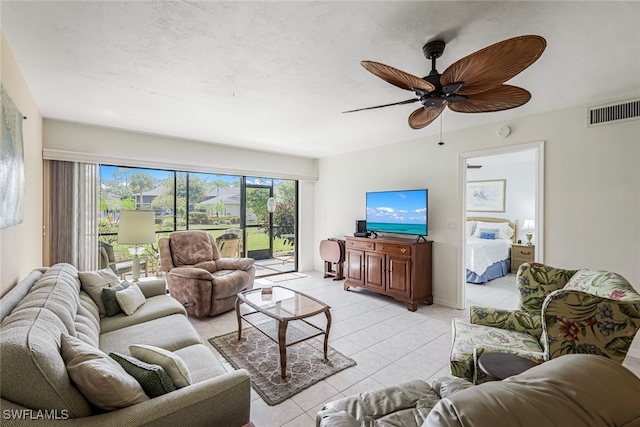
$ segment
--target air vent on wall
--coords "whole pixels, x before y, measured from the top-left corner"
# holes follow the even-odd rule
[[[591,127],[606,124],[619,123],[617,122],[632,120],[636,120],[640,118],[640,100],[631,100],[591,107],[587,108],[587,127]]]

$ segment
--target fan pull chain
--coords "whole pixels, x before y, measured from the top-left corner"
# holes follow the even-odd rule
[[[438,142],[438,145],[444,145],[444,142],[442,140],[442,128],[443,114],[441,114],[440,117],[440,142]]]

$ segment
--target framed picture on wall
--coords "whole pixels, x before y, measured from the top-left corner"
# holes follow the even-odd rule
[[[506,180],[467,181],[466,207],[467,211],[478,212],[505,212],[505,202]]]
[[[24,151],[22,128],[23,117],[3,85],[0,84],[1,107],[0,112],[0,184],[0,229],[9,227],[23,222],[23,203],[25,188]]]

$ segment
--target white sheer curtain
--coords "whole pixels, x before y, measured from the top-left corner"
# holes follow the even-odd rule
[[[51,160],[50,169],[50,246],[51,264],[63,262],[73,264],[79,271],[94,270],[98,268],[98,213],[99,209],[98,186],[98,165],[94,164]]]

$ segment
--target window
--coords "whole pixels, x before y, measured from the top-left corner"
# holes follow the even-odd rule
[[[112,245],[117,259],[128,259],[127,248],[117,244],[118,219],[119,211],[137,209],[154,211],[157,238],[177,230],[199,229],[208,231],[215,239],[232,229],[242,235],[238,256],[247,256],[262,259],[278,258],[282,267],[278,271],[292,271],[295,267],[295,238],[297,182],[270,178],[246,177],[228,175],[100,165],[100,202],[99,239]],[[273,195],[277,202],[275,211],[269,214],[265,201]],[[145,255],[157,258],[157,244],[148,245]]]

